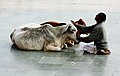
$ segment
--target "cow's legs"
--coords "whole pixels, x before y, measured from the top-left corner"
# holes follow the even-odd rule
[[[61,51],[61,48],[57,46],[49,45],[47,45],[44,49],[44,51]]]

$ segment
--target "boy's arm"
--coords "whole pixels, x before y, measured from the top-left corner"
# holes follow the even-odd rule
[[[100,33],[101,33],[99,29],[94,29],[89,36],[85,37],[80,37],[79,40],[80,41],[88,43],[91,42],[96,41],[99,37]]]
[[[75,27],[77,27],[77,30],[78,28],[81,32],[86,33],[91,33],[94,28],[95,25],[89,26],[85,26],[79,25]]]

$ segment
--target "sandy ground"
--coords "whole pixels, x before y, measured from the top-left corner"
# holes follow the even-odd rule
[[[120,1],[118,0],[71,0],[73,1],[67,0],[0,0],[0,52],[0,76],[52,76],[102,76],[119,76],[120,72],[120,58],[119,60],[120,52],[120,44],[119,46],[120,41],[119,36],[120,38]],[[28,23],[41,23],[47,21],[56,20],[54,21],[65,22],[70,23],[70,20],[77,20],[81,18],[88,24],[86,25],[91,25],[95,23],[94,18],[97,13],[101,12],[101,11],[106,13],[107,15],[107,20],[105,24],[107,34],[107,38],[109,43],[109,49],[111,50],[112,54],[108,56],[98,56],[88,55],[78,56],[74,51],[70,52],[68,52],[68,51],[73,49],[70,49],[69,48],[67,52],[62,52],[58,53],[54,52],[53,53],[49,52],[37,52],[29,51],[31,52],[23,51],[19,50],[12,47],[12,43],[9,37],[10,33],[17,27],[23,24]],[[52,59],[55,57],[57,59]],[[85,43],[80,43],[83,44]]]

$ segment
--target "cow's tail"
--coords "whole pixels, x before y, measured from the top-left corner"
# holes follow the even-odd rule
[[[15,30],[10,34],[10,38],[13,43],[15,43],[14,39],[13,38],[13,37]]]

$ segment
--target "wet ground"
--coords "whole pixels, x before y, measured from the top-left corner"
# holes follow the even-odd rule
[[[120,44],[119,46],[120,40],[120,10],[120,4],[119,0],[72,0],[74,1],[66,0],[0,0],[0,76],[119,76],[120,72],[120,58],[119,60],[120,54]],[[65,49],[61,52],[53,52],[33,51],[27,51],[19,50],[13,46],[11,41],[9,37],[10,33],[17,27],[23,24],[28,23],[41,23],[49,20],[53,20],[61,22],[65,22],[70,23],[70,19],[77,20],[81,18],[89,25],[93,24],[95,23],[94,18],[96,14],[100,12],[101,10],[107,14],[107,20],[105,24],[107,34],[107,38],[109,43],[109,49],[111,50],[112,54],[107,56],[99,55],[82,54],[80,50],[84,44],[85,43],[80,43],[80,45],[78,45]]]

